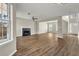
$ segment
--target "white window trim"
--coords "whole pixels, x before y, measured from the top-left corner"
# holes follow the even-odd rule
[[[9,5],[10,9],[9,11],[10,17],[10,33],[8,34],[12,35],[7,37],[9,38],[1,40],[0,41],[0,47],[4,45],[13,41],[13,5],[11,4]]]

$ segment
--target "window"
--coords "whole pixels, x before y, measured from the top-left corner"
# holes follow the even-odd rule
[[[9,17],[10,19],[9,14],[9,4],[4,3],[0,3],[0,42],[5,41],[3,40],[8,40],[9,39],[10,31],[10,21]]]

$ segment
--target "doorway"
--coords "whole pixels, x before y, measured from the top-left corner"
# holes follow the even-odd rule
[[[49,32],[56,33],[57,31],[57,22],[55,21],[53,22],[48,22],[47,25],[47,32]]]

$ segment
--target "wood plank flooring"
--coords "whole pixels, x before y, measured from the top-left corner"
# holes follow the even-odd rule
[[[58,34],[49,33],[45,33],[43,34],[35,35],[22,37],[18,37],[17,40],[17,52],[13,55],[16,56],[79,56],[79,40],[77,36],[77,35],[68,34],[70,35],[66,34],[68,35],[63,35],[63,39],[59,39],[55,36]]]

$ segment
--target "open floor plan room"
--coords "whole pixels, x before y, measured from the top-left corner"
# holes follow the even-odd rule
[[[79,56],[79,3],[11,3],[13,4],[5,3],[0,3],[0,56]]]

